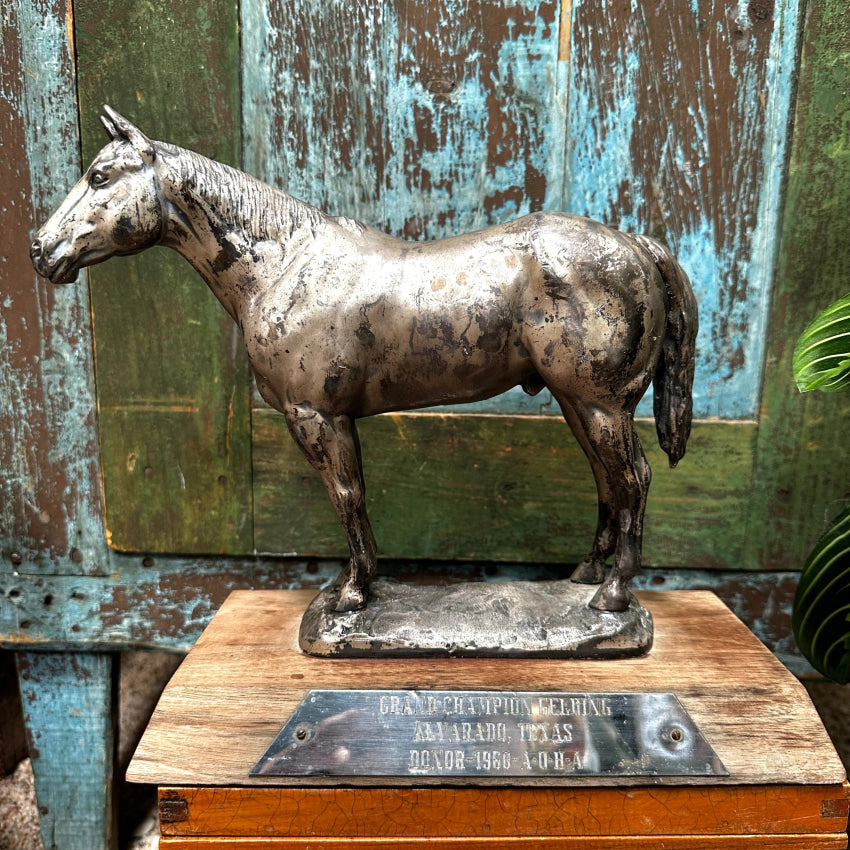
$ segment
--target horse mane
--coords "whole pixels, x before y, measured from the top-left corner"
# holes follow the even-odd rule
[[[256,240],[287,238],[304,226],[314,231],[328,217],[320,210],[228,165],[214,161],[192,151],[159,140],[155,145],[163,160],[178,180],[210,203],[228,226],[241,229],[249,238]]]

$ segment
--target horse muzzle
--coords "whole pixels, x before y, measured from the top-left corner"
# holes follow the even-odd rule
[[[30,249],[30,258],[36,272],[41,276],[49,279],[51,283],[58,285],[71,283],[75,282],[78,276],[78,266],[69,258],[53,257],[52,252],[46,251],[41,238],[36,238],[32,243]]]

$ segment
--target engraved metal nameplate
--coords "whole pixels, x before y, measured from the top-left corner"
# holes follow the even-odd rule
[[[569,693],[533,692],[315,690],[307,695],[250,775],[404,776],[419,777],[515,777],[729,775],[676,696],[662,693]]]

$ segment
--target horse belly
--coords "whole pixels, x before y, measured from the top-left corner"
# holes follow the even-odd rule
[[[396,325],[394,334],[386,326],[380,336],[380,343],[370,354],[361,415],[444,404],[471,402],[494,396],[519,383],[530,367],[527,352],[520,341],[520,326],[509,308],[491,308],[465,312],[419,312]]]

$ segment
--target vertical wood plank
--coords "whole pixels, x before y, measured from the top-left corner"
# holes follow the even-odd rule
[[[39,807],[41,830],[45,850],[108,850],[116,845],[115,813],[113,802],[113,780],[115,683],[113,655],[103,654],[26,652],[17,654],[20,687]]]
[[[553,0],[483,2],[479,0],[445,0],[439,4],[375,0],[359,3],[282,0],[248,0],[242,3],[245,159],[247,170],[311,203],[411,238],[433,238],[473,229],[538,209],[561,206],[565,106],[559,88],[559,7]]]
[[[573,3],[568,132],[569,149],[565,194],[569,209],[625,228],[650,233],[669,242],[689,274],[700,303],[701,323],[695,389],[695,415],[703,417],[756,418],[766,329],[764,319],[769,304],[788,123],[791,114],[798,21],[798,0],[754,0],[748,3],[638,3],[633,0],[578,1]]]
[[[17,0],[3,6],[0,51],[0,203],[3,221],[3,246],[0,252],[0,553],[6,565],[18,570],[97,574],[105,571],[92,368],[91,332],[85,276],[77,286],[56,287],[35,275],[28,258],[29,242],[36,228],[58,204],[80,170],[70,5],[61,0]]]
[[[108,533],[113,547],[130,550],[245,553],[252,550],[250,451],[247,366],[238,330],[194,271],[173,252],[156,248],[139,256],[114,260],[91,271],[92,306],[96,330],[97,386]],[[107,141],[97,117],[103,102],[111,104],[150,134],[223,161],[239,165],[240,131],[237,4],[187,4],[166,0],[128,6],[119,0],[76,2],[78,71],[84,158],[88,162]]]
[[[850,78],[850,17],[842,0],[809,3],[800,73],[788,190],[770,329],[755,478],[756,499],[749,531],[751,557],[766,567],[799,568],[828,522],[845,507],[850,497],[850,460],[846,445],[850,398],[847,394],[798,393],[793,378],[792,359],[797,337],[817,312],[850,290],[850,219],[847,214],[850,191],[850,102],[847,95]]]
[[[559,5],[551,0],[493,3],[480,0],[449,0],[426,4],[397,0],[393,5],[393,25],[386,34],[397,42],[397,73],[389,80],[388,99],[393,111],[388,115],[390,156],[385,223],[390,231],[413,238],[438,238],[504,221],[532,211],[562,207],[561,178],[564,153],[564,93],[558,90]]]
[[[330,212],[356,217],[377,226],[383,218],[383,195],[385,188],[387,117],[386,84],[394,72],[394,59],[384,41],[386,10],[384,0],[364,0],[355,4],[340,0],[244,0],[240,4],[242,35],[243,123],[245,168],[248,172]]]

